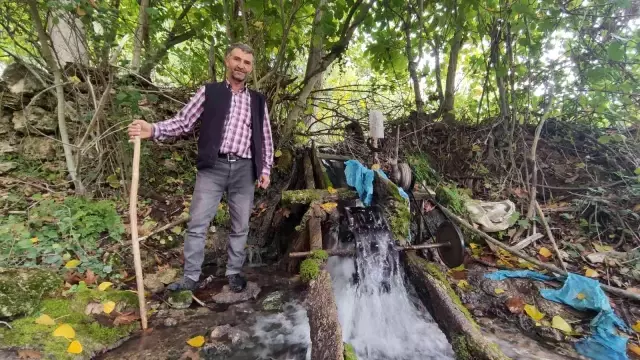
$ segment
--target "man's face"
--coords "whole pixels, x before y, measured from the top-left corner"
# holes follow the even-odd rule
[[[253,55],[245,52],[238,48],[236,48],[227,56],[225,60],[225,64],[227,68],[228,73],[233,79],[237,81],[244,82],[248,74],[252,71],[253,61]]]

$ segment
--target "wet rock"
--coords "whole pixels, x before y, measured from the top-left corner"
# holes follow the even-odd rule
[[[153,293],[158,293],[164,290],[165,286],[171,283],[177,276],[177,269],[170,268],[161,271],[157,273],[147,275],[144,279],[144,284],[147,289]]]
[[[22,153],[24,158],[28,160],[45,160],[50,159],[55,157],[56,153],[56,147],[57,143],[53,140],[48,138],[31,137],[27,137],[22,144]]]
[[[224,286],[221,292],[217,294],[213,297],[213,301],[219,304],[232,304],[247,301],[251,299],[255,299],[260,292],[260,287],[256,283],[252,282],[248,282],[246,288],[242,292],[238,293],[231,291],[227,285]]]
[[[265,311],[280,311],[282,308],[282,304],[284,293],[281,291],[276,291],[266,296],[262,302],[262,306]]]
[[[16,153],[18,149],[14,146],[9,143],[9,141],[0,141],[0,155],[12,153]]]
[[[237,314],[251,314],[255,312],[255,311],[251,306],[251,305],[245,302],[232,305],[229,308],[231,311]]]
[[[18,269],[10,268],[0,268],[0,318],[11,318],[23,315],[28,315],[37,310],[41,299],[46,296],[53,293],[63,285],[62,279],[52,272],[40,269],[32,269],[22,268]]]
[[[26,110],[14,112],[12,120],[14,130],[22,133],[26,133],[28,129],[34,128],[42,132],[50,134],[54,133],[57,127],[57,120],[53,114],[39,107],[31,107]]]
[[[215,341],[216,340],[220,340],[226,337],[230,340],[233,345],[236,345],[244,342],[249,339],[250,335],[246,332],[242,330],[233,327],[227,324],[219,326],[214,329],[211,334],[211,339]]]
[[[178,321],[176,319],[172,318],[165,318],[163,322],[164,326],[168,327],[172,327],[177,325]]]
[[[0,162],[0,175],[4,174],[9,172],[17,167],[17,163],[15,162]]]
[[[228,345],[218,341],[213,341],[204,345],[202,352],[209,357],[222,356],[227,354],[231,352],[231,350]]]
[[[186,291],[174,292],[169,296],[168,301],[171,306],[176,309],[184,309],[188,308],[191,304],[193,300],[191,291],[185,290]]]

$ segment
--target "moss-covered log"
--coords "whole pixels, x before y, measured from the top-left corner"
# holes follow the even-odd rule
[[[309,204],[313,202],[334,202],[340,200],[349,200],[357,198],[357,193],[354,191],[347,188],[341,188],[334,191],[319,189],[291,190],[282,192],[281,203],[284,206],[295,204]]]
[[[309,287],[307,312],[309,317],[311,344],[311,360],[343,360],[344,356],[344,346],[342,338],[342,330],[338,319],[337,306],[335,302],[330,275],[327,271],[321,270],[317,278],[311,282]]]
[[[403,244],[407,243],[411,219],[411,214],[409,208],[409,200],[402,197],[396,184],[389,180],[381,177],[376,171],[374,181],[374,193],[373,200],[375,204],[381,205],[384,211],[389,224],[390,229],[395,239]]]
[[[444,274],[436,264],[428,262],[413,252],[408,252],[402,257],[408,277],[414,286],[424,304],[429,307],[432,314],[436,314],[435,319],[451,343],[456,354],[456,358],[462,360],[509,360],[507,356],[503,354],[497,345],[487,340],[482,334],[479,327],[475,322],[473,318],[449,284]]]

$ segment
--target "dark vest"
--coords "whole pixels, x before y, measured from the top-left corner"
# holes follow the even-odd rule
[[[213,168],[218,158],[222,139],[222,134],[226,117],[230,109],[232,96],[231,89],[227,87],[225,80],[224,82],[212,83],[205,85],[205,93],[204,108],[200,118],[200,132],[198,140],[198,155],[196,165],[197,169]],[[253,90],[246,88],[250,92],[251,102],[251,110],[252,138],[250,143],[254,172],[257,179],[262,170],[263,162],[263,153],[262,149],[263,141],[263,127],[265,103],[265,99],[263,95]]]

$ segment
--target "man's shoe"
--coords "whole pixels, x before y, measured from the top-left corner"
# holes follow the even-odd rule
[[[183,277],[181,280],[174,282],[167,286],[167,290],[172,291],[178,291],[187,290],[192,291],[196,289],[197,283],[197,282],[187,277]]]
[[[245,279],[239,274],[234,274],[232,275],[228,275],[227,277],[229,285],[230,290],[237,293],[242,292],[245,288],[247,283]]]

